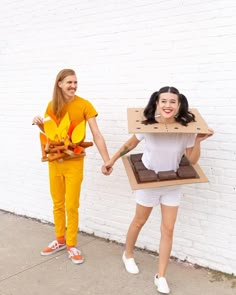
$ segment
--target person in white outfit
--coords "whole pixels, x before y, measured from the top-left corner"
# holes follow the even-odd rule
[[[136,191],[136,212],[127,232],[125,250],[122,257],[127,272],[134,274],[139,273],[139,269],[135,262],[133,254],[134,248],[140,231],[150,215],[154,206],[160,205],[162,217],[161,220],[161,237],[159,247],[158,271],[154,277],[154,282],[159,292],[169,294],[170,290],[165,277],[172,247],[173,235],[176,219],[181,197],[181,186],[177,185],[156,188],[142,189]],[[213,134],[213,130],[209,129],[209,134],[174,133],[170,134],[156,133],[152,133],[134,134],[113,156],[103,167],[103,171],[109,170],[115,163],[118,159],[132,150],[143,140],[145,144],[142,161],[146,168],[153,170],[157,173],[160,171],[177,170],[181,159],[184,154],[186,155],[191,164],[195,164],[198,160],[200,156],[200,143]],[[195,121],[195,116],[189,111],[187,98],[174,87],[166,86],[153,93],[144,111],[144,124],[163,123],[169,123],[178,122],[186,127],[190,122]]]

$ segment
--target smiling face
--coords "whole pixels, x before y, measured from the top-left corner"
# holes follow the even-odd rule
[[[175,122],[175,120],[174,116],[178,113],[180,105],[178,97],[178,96],[179,95],[168,92],[166,92],[160,94],[159,99],[157,103],[157,111],[159,115],[160,113],[160,119],[159,121],[163,123],[171,123]]]
[[[77,79],[75,75],[70,75],[66,77],[63,80],[58,82],[58,87],[61,88],[62,92],[64,97],[67,102],[72,100],[74,98],[76,90],[77,90]]]

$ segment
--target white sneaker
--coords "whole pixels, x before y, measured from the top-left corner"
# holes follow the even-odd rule
[[[122,260],[125,266],[127,272],[131,273],[132,274],[138,274],[139,272],[139,270],[134,260],[134,258],[126,258],[125,253],[124,251],[122,258]]]
[[[157,287],[157,291],[161,293],[168,294],[170,293],[170,290],[167,283],[166,279],[164,277],[160,277],[158,278],[156,274],[154,278],[154,283]]]

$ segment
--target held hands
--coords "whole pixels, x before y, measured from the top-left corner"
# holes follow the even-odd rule
[[[101,169],[101,170],[104,175],[110,175],[112,173],[113,169],[112,167],[106,167],[106,165],[103,165]]]
[[[102,173],[105,175],[110,175],[112,173],[113,169],[112,166],[115,164],[110,160],[104,164],[101,169]]]

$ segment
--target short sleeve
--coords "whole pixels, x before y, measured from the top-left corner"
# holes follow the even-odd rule
[[[94,106],[88,101],[86,101],[86,105],[84,111],[85,119],[87,120],[93,117],[96,117],[98,114]]]
[[[48,115],[49,117],[51,113],[50,109],[51,111],[51,106],[52,102],[50,101],[47,106],[46,110],[44,114],[44,118],[48,117]]]
[[[190,134],[188,135],[187,148],[193,147],[195,145],[195,141],[197,134]]]
[[[138,134],[134,134],[139,141],[142,141],[144,138],[144,134],[140,133],[136,133]]]

